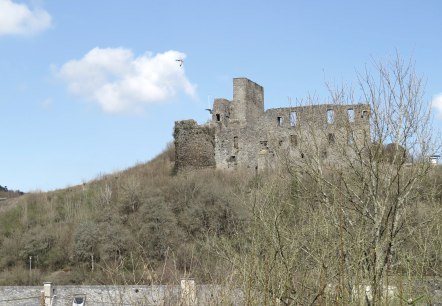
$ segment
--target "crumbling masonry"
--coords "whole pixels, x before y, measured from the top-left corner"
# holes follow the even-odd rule
[[[177,170],[204,168],[234,169],[241,168],[255,170],[271,169],[278,164],[278,159],[282,157],[289,157],[293,159],[302,159],[312,155],[318,156],[322,161],[331,163],[338,162],[335,158],[342,158],[342,149],[349,145],[357,145],[369,137],[370,130],[369,119],[370,109],[368,104],[359,104],[341,105],[327,104],[269,109],[264,112],[264,96],[263,87],[245,78],[234,78],[233,83],[233,100],[221,99],[215,99],[213,104],[211,121],[200,126],[193,120],[175,121],[174,133],[176,154],[176,166]]]

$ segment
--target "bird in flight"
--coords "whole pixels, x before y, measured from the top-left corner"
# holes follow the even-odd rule
[[[184,62],[184,60],[182,59],[176,59],[177,62],[180,62],[180,65],[179,65],[181,68]]]

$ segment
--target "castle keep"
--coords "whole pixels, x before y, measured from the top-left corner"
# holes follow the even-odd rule
[[[175,121],[174,133],[176,154],[176,166],[178,171],[188,168],[193,169],[210,167],[222,169],[233,169],[240,168],[256,170],[262,170],[275,167],[278,163],[278,159],[289,157],[294,160],[315,156],[325,162],[334,163],[349,145],[362,145],[370,134],[369,115],[370,109],[368,104],[353,104],[343,105],[327,104],[279,108],[264,110],[264,92],[263,87],[245,78],[234,78],[233,83],[233,100],[215,99],[211,110],[212,120],[202,125],[198,125],[194,120]]]

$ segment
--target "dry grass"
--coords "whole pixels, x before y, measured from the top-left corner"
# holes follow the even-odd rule
[[[0,211],[0,284],[39,284],[44,280],[53,280],[60,284],[176,284],[182,276],[193,276],[198,283],[219,284],[225,289],[241,288],[249,305],[260,305],[264,300],[268,305],[285,304],[324,304],[345,303],[351,294],[342,293],[341,283],[364,284],[364,275],[357,261],[361,259],[361,248],[353,248],[362,237],[339,233],[330,221],[330,213],[307,193],[314,192],[311,180],[302,184],[313,190],[302,189],[292,175],[283,171],[252,176],[245,173],[208,170],[173,175],[173,148],[169,148],[154,160],[111,175],[104,175],[89,183],[47,193],[34,193],[3,201]],[[391,283],[402,283],[403,296],[412,297],[424,292],[413,285],[420,279],[441,277],[442,271],[442,215],[440,207],[442,176],[440,168],[435,168],[421,187],[424,191],[407,217],[407,224],[402,243],[398,245],[389,275]],[[345,254],[351,264],[343,274],[340,259],[343,255],[340,247],[342,239],[348,248]],[[29,256],[33,256],[33,273],[29,274]]]

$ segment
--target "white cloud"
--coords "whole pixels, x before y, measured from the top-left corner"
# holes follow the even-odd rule
[[[17,34],[33,34],[45,30],[51,26],[51,17],[47,11],[38,8],[31,10],[27,5],[15,3],[10,0],[0,0],[0,35]]]
[[[184,91],[187,95],[195,97],[196,87],[186,78],[184,70],[176,60],[185,58],[185,54],[177,51],[168,51],[163,53],[153,54],[147,53],[135,58],[131,50],[123,48],[94,48],[81,59],[68,61],[57,71],[58,75],[68,83],[70,93],[97,102],[104,111],[116,113],[121,112],[140,112],[146,104],[165,101],[176,96],[178,91]]]
[[[432,107],[436,109],[440,118],[442,118],[442,93],[435,95],[432,100]]]

